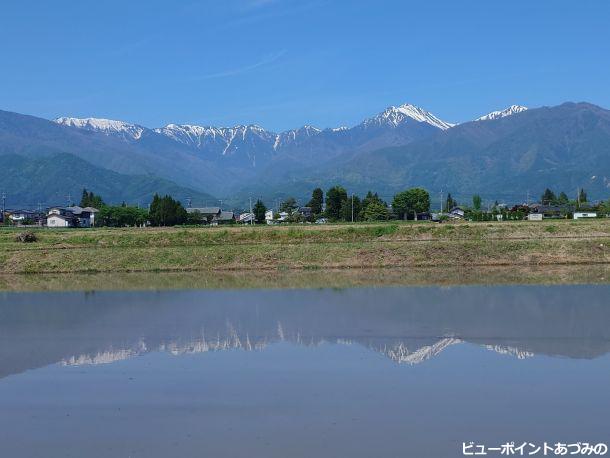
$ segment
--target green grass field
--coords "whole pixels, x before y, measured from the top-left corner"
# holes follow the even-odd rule
[[[610,220],[597,219],[587,221],[564,220],[536,222],[449,223],[444,224],[395,222],[372,224],[207,227],[195,228],[48,229],[44,228],[34,230],[38,240],[32,244],[14,241],[19,229],[0,229],[0,274],[34,273],[107,272],[287,270],[300,269],[459,266],[524,266],[610,263]]]

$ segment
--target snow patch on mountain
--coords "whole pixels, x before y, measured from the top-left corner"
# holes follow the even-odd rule
[[[220,141],[224,143],[228,143],[234,134],[231,129],[208,126],[204,126],[185,124],[169,124],[164,127],[152,129],[157,133],[165,136],[173,140],[189,146],[199,148],[203,146],[209,141],[213,142]]]
[[[54,120],[58,124],[66,126],[79,128],[91,131],[101,132],[107,135],[112,135],[119,134],[128,139],[137,140],[141,138],[142,133],[147,129],[141,126],[121,121],[101,118],[90,118],[59,117]]]
[[[316,136],[322,132],[322,130],[316,127],[308,125],[306,125],[300,128],[287,131],[277,134],[274,142],[273,149],[276,150],[280,148],[288,145],[293,144],[299,141],[306,140]]]
[[[493,120],[502,118],[526,111],[528,108],[524,106],[517,105],[513,105],[505,109],[498,111],[494,111],[478,118],[474,121],[480,121]]]

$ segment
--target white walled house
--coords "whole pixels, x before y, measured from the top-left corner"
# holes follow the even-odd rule
[[[269,225],[275,224],[276,222],[274,219],[274,213],[272,209],[266,211],[265,216],[266,223]]]
[[[460,207],[455,207],[450,210],[450,211],[447,216],[452,219],[464,219],[465,215],[465,210]]]
[[[247,224],[253,223],[255,220],[255,215],[252,213],[246,212],[248,213],[244,213],[240,214],[237,221],[240,223]]]
[[[47,227],[82,227],[86,228],[94,226],[95,222],[95,215],[98,211],[97,209],[90,207],[83,208],[78,206],[73,206],[71,207],[54,207],[50,208],[47,217]]]
[[[597,218],[597,213],[595,212],[575,212],[573,215],[573,219],[577,219],[592,218]]]
[[[58,214],[50,214],[47,218],[47,227],[72,227],[72,219],[71,217]]]
[[[266,223],[270,225],[279,223],[284,222],[290,217],[289,213],[284,211],[282,212],[277,213],[272,210],[268,210],[265,214],[265,217]]]

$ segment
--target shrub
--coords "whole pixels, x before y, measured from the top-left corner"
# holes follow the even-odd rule
[[[35,234],[31,231],[25,231],[27,232],[23,232],[16,235],[15,240],[16,242],[25,243],[32,243],[37,241],[37,238]]]

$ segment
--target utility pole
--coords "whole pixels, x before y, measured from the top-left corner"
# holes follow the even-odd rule
[[[249,197],[250,215],[250,224],[253,225],[254,221],[253,222],[254,218],[252,207],[252,197]]]
[[[6,193],[4,192],[2,192],[2,221],[4,224],[4,220],[6,211],[5,201],[6,203]]]
[[[441,187],[440,196],[440,212],[442,216],[443,210],[443,190]]]
[[[187,208],[191,208],[192,206],[192,199],[191,197],[187,197]]]
[[[223,201],[222,199],[219,199],[220,206],[222,209],[222,205]]]
[[[70,207],[71,205],[72,200],[71,195],[70,193],[66,196],[67,200],[67,206]]]
[[[354,194],[352,194],[351,205],[351,221],[353,224],[354,220]]]
[[[529,194],[529,190],[527,190],[527,194],[526,201],[527,206],[529,207],[529,203],[530,199]]]

